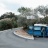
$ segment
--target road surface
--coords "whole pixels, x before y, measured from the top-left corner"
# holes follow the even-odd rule
[[[8,29],[10,30],[0,31],[0,48],[48,48],[48,38],[35,38],[35,40],[28,40],[17,36],[12,33],[17,29]]]

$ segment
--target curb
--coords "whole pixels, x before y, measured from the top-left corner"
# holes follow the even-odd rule
[[[34,39],[33,35],[32,38],[26,37],[23,36],[18,34],[14,31],[14,33],[13,31],[14,35],[16,35],[22,38],[27,39],[34,40]]]

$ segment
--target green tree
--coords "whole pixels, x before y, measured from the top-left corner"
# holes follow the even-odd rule
[[[21,15],[26,16],[28,16],[32,14],[32,10],[29,8],[22,7],[18,9],[18,12],[22,13],[21,14]]]
[[[28,25],[34,23],[36,21],[29,20],[28,21],[26,17],[29,16],[34,16],[36,19],[38,17],[36,13],[33,12],[35,11],[29,8],[22,7],[17,10],[22,14],[19,15],[23,18],[20,18],[19,22],[22,22],[23,25],[26,24]]]
[[[45,11],[46,17],[48,14],[48,7]]]
[[[44,23],[47,24],[48,24],[48,16],[44,18]]]
[[[17,21],[17,15],[13,14],[15,13],[9,12],[4,13],[6,14],[1,15],[0,19],[9,18],[15,18]]]

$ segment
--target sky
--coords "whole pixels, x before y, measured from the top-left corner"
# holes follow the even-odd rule
[[[19,14],[18,10],[17,12],[18,8],[22,7],[26,7],[31,8],[33,9],[38,7],[40,5],[41,7],[41,5],[45,6],[48,5],[48,0],[0,0],[0,16],[5,13],[8,12],[12,12],[16,14],[17,16]]]

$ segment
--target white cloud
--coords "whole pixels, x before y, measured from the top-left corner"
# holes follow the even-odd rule
[[[0,3],[0,7],[5,7],[3,8],[7,7],[2,3]]]
[[[8,10],[5,8],[0,7],[0,15],[4,14],[6,12],[10,12],[10,10]]]
[[[34,8],[38,7],[40,5],[44,5],[44,6],[48,5],[48,0],[0,0],[0,15],[1,15],[6,12],[10,12],[12,10],[8,10],[6,6],[3,4],[3,2],[15,4],[18,4],[25,7]],[[18,12],[12,11],[13,12],[17,14],[20,14]]]
[[[5,13],[7,12],[11,12],[16,14],[16,15],[20,14],[20,13],[16,11],[17,12],[9,10],[6,8],[0,7],[0,16]]]
[[[0,3],[0,15],[4,14],[6,12],[10,12],[10,9],[9,11],[3,3]]]
[[[21,5],[21,6],[28,7],[35,8],[40,5],[48,5],[48,0],[6,0],[7,2],[12,3],[17,3]]]
[[[2,3],[0,3],[0,16],[5,13],[8,12],[12,12],[16,14],[16,15],[20,14],[16,11],[17,12],[9,10],[6,8],[6,6]]]

